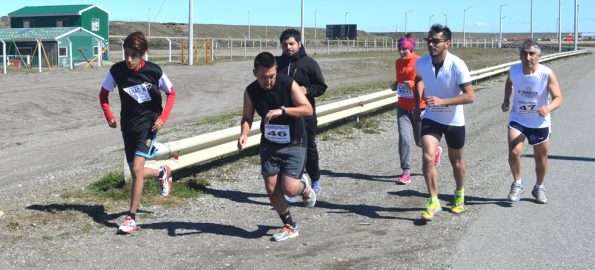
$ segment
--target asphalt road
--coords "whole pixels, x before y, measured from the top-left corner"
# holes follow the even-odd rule
[[[590,192],[595,191],[595,182],[592,177],[595,173],[595,127],[592,123],[595,118],[595,110],[593,106],[595,95],[593,78],[595,78],[595,57],[592,55],[567,62],[557,62],[554,66],[560,81],[565,99],[561,108],[554,113],[549,164],[550,165],[545,184],[549,201],[546,205],[535,204],[529,192],[535,181],[534,165],[531,147],[525,148],[525,157],[522,162],[522,174],[527,186],[523,200],[510,207],[502,207],[494,204],[484,207],[480,216],[464,235],[458,245],[458,251],[453,260],[453,269],[535,269],[593,269],[595,262],[593,254],[595,231],[593,226],[595,219],[592,213],[595,198]],[[503,197],[507,194],[510,177],[508,171],[493,172],[497,177],[493,180],[502,182],[496,193]]]

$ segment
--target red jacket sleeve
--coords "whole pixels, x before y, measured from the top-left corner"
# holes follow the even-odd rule
[[[100,103],[102,109],[106,120],[111,122],[114,118],[113,113],[112,113],[110,108],[108,96],[109,96],[109,91],[103,88],[100,91],[99,95]]]
[[[173,106],[175,102],[176,97],[176,93],[175,89],[172,88],[170,92],[166,93],[166,103],[163,111],[160,117],[164,124],[167,121],[173,108]]]

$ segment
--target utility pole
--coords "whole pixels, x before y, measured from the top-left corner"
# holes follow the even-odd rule
[[[250,14],[250,10],[248,10],[248,40],[251,40],[251,29]]]
[[[193,14],[192,9],[192,0],[189,0],[189,13],[188,32],[188,65],[192,66],[193,64],[193,23],[192,18]]]

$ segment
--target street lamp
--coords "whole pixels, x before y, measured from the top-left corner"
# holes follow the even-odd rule
[[[442,13],[442,14],[445,18],[445,22],[444,26],[447,26],[447,14],[443,12]]]
[[[304,2],[305,1],[301,0],[301,16],[300,20],[301,24],[301,36],[302,44],[305,44],[305,40],[304,25],[303,19],[304,17]]]
[[[193,64],[193,22],[192,18],[193,14],[192,9],[192,0],[189,0],[189,7],[188,26],[188,65],[192,66]]]
[[[561,0],[559,0],[559,4],[558,21],[558,51],[561,52],[562,52],[562,33],[561,28],[562,30],[561,23]]]
[[[344,17],[345,33],[345,37],[346,41],[348,39],[349,31],[349,27],[347,23],[347,18],[348,12],[345,12]]]
[[[436,14],[433,14],[429,16],[429,25],[431,28],[432,24],[432,20],[435,15]]]
[[[405,17],[404,28],[404,32],[406,35],[407,31],[407,23],[408,13],[412,12],[414,10],[409,10],[405,12],[405,16],[404,19]]]
[[[503,20],[502,14],[502,10],[505,5],[506,7],[506,4],[502,4],[498,7],[500,7],[499,24],[499,32],[498,47],[501,48],[502,48],[502,18]]]
[[[532,39],[534,38],[533,33],[533,0],[530,0],[530,38]]]
[[[577,0],[574,0],[574,39],[573,37],[574,43],[574,49],[575,51],[578,50],[578,5]]]
[[[472,7],[468,7],[464,9],[463,24],[463,47],[466,48],[466,34],[465,30],[466,20],[466,14],[467,10],[468,10]]]
[[[316,42],[317,38],[317,10],[315,10],[314,17],[314,39]]]

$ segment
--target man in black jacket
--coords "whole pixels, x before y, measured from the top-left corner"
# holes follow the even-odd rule
[[[320,174],[318,152],[315,139],[317,123],[315,104],[315,98],[323,95],[327,88],[322,73],[318,64],[314,59],[308,56],[301,42],[301,34],[298,30],[292,29],[287,29],[280,35],[280,42],[282,46],[283,54],[277,57],[278,71],[291,77],[298,83],[312,106],[314,113],[311,117],[305,117],[307,140],[308,145],[307,149],[306,170],[312,181],[312,187],[316,193],[320,193]]]

